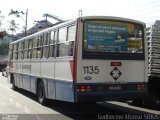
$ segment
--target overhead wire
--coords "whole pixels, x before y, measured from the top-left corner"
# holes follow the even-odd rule
[[[128,18],[133,18],[138,20],[145,21],[147,25],[149,23],[153,23],[153,21],[155,21],[159,19],[160,21],[160,12],[159,5],[160,7],[160,2],[159,0],[155,0],[157,1],[148,2],[135,7],[129,10],[124,10],[128,12],[125,12],[126,16],[130,17]]]
[[[140,9],[142,11],[145,9],[149,9],[155,7],[159,7],[160,3],[160,1],[158,0],[158,2],[153,1],[148,3],[137,6],[127,10],[125,10],[122,12],[129,13],[130,13],[138,11],[139,13]],[[147,6],[148,5],[150,6]],[[142,6],[143,6],[143,7],[142,8]]]

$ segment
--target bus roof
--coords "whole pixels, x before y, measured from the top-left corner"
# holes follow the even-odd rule
[[[132,19],[120,17],[110,16],[85,16],[80,18],[84,19],[82,20],[89,19],[104,19],[117,20],[123,21],[136,23],[141,24],[145,26],[145,23],[144,22]]]

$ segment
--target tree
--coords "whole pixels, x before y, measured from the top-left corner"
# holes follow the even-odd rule
[[[8,43],[3,43],[1,44],[0,45],[0,55],[4,55],[4,56],[8,55],[8,51],[9,47]]]
[[[3,22],[5,18],[2,14],[1,16],[1,10],[0,13],[0,28],[2,32],[4,29],[3,27],[2,29]]]
[[[27,31],[27,21],[28,13],[28,9],[26,9],[26,12],[15,10],[11,9],[10,13],[8,14],[10,15],[14,15],[19,18],[23,18],[22,19],[25,23],[24,31],[26,31],[24,33],[26,37]],[[26,15],[25,21],[22,16],[22,15]]]
[[[9,31],[13,32],[12,33],[13,35],[14,31],[15,33],[18,28],[19,30],[18,25],[20,25],[16,23],[15,20],[11,20],[10,22],[9,20],[10,26],[9,27]]]

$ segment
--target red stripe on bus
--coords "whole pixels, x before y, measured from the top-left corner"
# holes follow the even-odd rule
[[[74,62],[73,67],[74,65],[73,76],[73,81],[76,82],[77,82],[77,68],[78,54],[78,50],[79,36],[79,24],[78,24],[80,21],[78,19],[77,26],[76,31],[77,29],[76,34],[75,47],[74,58]]]
[[[75,78],[74,76],[75,72],[74,74],[74,61],[70,61],[70,68],[72,76],[73,82]]]

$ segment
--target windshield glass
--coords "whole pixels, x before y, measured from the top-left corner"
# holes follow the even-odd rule
[[[85,21],[84,26],[84,38],[83,47],[85,51],[90,52],[101,52],[120,53],[143,53],[143,37],[142,33],[143,29],[142,25],[135,24],[126,22],[108,21],[99,21],[95,20],[93,21],[89,20],[91,21]]]

